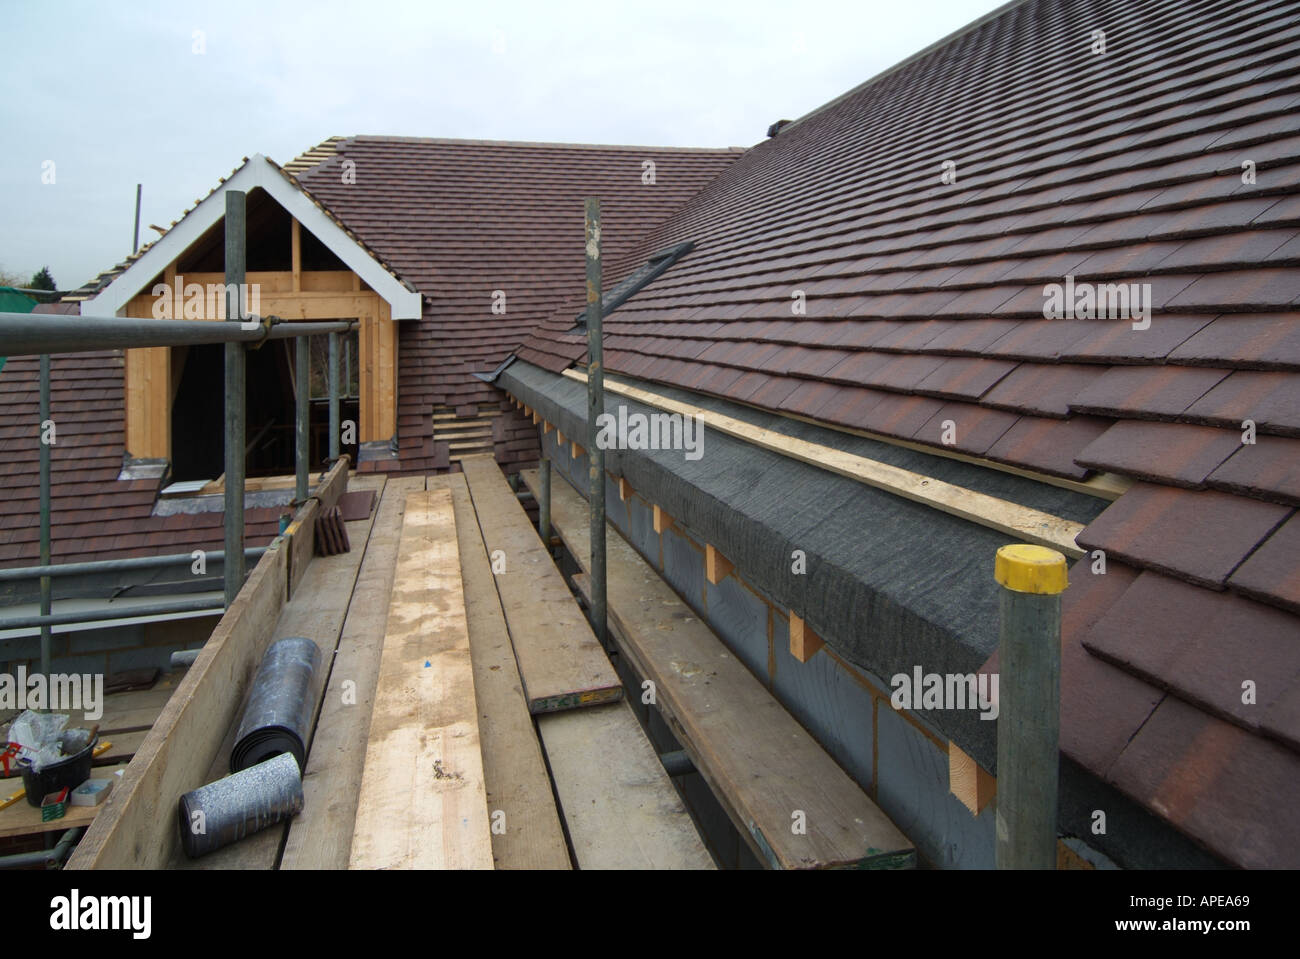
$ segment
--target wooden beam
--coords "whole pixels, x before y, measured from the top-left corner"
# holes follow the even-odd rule
[[[623,697],[622,685],[551,556],[491,455],[479,454],[461,459],[486,549],[493,560],[496,586],[508,625],[530,710],[536,714],[612,701]]]
[[[801,663],[807,663],[824,645],[824,640],[795,613],[790,610],[789,621],[789,650],[792,656]]]
[[[630,499],[634,491],[628,482],[624,477],[618,477],[617,481],[618,485],[618,491],[620,499],[625,502]]]
[[[302,291],[301,246],[301,229],[299,221],[295,218],[291,218],[291,267],[292,281],[291,290],[296,293]]]
[[[490,840],[496,869],[570,869],[571,864],[546,764],[524,691],[515,654],[464,473],[428,477],[429,489],[450,489],[454,506],[476,693],[479,710],[479,730],[488,808],[495,825]]]
[[[705,558],[706,562],[706,577],[711,584],[716,585],[734,570],[734,565],[711,544],[706,544]]]
[[[975,815],[979,815],[996,794],[996,779],[954,743],[949,740],[948,745],[950,792],[956,797]]]
[[[668,514],[657,504],[653,506],[653,527],[655,532],[661,534],[666,529],[672,526],[674,521],[671,515]]]
[[[535,410],[532,413],[532,421],[534,425],[540,424],[541,419],[540,414]]]
[[[628,703],[622,702],[536,718],[579,867],[583,869],[640,869],[671,870],[716,868],[677,792]]]
[[[543,436],[549,433],[555,429],[554,425],[546,421],[543,428]]]
[[[1070,557],[1079,558],[1085,553],[1074,541],[1085,525],[879,461],[814,443],[655,394],[608,378],[605,389],[663,410],[697,417],[709,428],[764,449],[778,453],[995,530],[1022,541],[1058,549]],[[565,370],[563,376],[585,383],[586,375],[575,370]]]
[[[452,499],[448,489],[408,495],[386,628],[349,863],[350,868],[492,869],[492,853],[477,721],[477,709]]]
[[[377,311],[379,299],[375,293],[300,292],[290,293],[263,293],[260,298],[260,305],[263,315],[275,315],[287,320],[323,320],[373,317]]]
[[[378,405],[376,417],[378,440],[390,439],[396,432],[397,406],[397,374],[399,359],[398,353],[399,347],[398,324],[391,317],[391,306],[384,299],[376,298],[377,310],[376,319],[378,338],[378,353],[376,360],[378,367],[378,387],[375,401]]]
[[[584,448],[575,441],[571,441],[571,452],[572,458],[576,459],[583,455],[585,452]]]
[[[558,447],[562,449],[565,445],[565,441],[563,432],[557,429],[556,434],[556,440]]]
[[[99,814],[68,862],[68,868],[157,869],[169,863],[180,848],[175,809],[182,794],[204,784],[212,760],[232,724],[237,722],[239,705],[268,644],[284,602],[287,573],[287,551],[274,545],[265,552],[154,724],[125,773],[114,788],[111,804]]]

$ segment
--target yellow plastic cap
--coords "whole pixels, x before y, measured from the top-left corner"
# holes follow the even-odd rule
[[[995,563],[995,577],[998,583],[1009,589],[1021,592],[1039,594],[1058,594],[1064,591],[1068,585],[1066,557],[1056,550],[1042,546],[1023,544],[1014,544],[1001,547],[997,552]]]

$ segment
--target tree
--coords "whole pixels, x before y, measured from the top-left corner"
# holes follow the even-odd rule
[[[27,286],[32,289],[47,290],[53,292],[58,290],[57,286],[47,266],[43,266],[38,272],[33,275]],[[42,302],[54,302],[55,296],[38,296],[37,299]]]
[[[0,268],[0,286],[19,287],[24,287],[24,282],[23,277],[16,273]]]

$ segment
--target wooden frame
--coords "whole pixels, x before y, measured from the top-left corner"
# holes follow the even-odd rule
[[[357,319],[360,391],[359,442],[388,440],[396,431],[398,332],[389,304],[372,289],[359,289],[360,277],[349,271],[249,272],[245,282],[259,285],[261,313],[291,320]],[[126,449],[133,458],[171,459],[171,406],[179,381],[179,370],[173,370],[172,347],[125,350],[126,410]],[[150,293],[131,298],[124,311],[127,316],[152,319],[157,298]],[[224,276],[214,273],[184,274],[183,284],[224,284]],[[165,271],[165,282],[174,289],[177,275],[174,261]],[[214,314],[201,317],[206,321],[224,320],[224,300]],[[175,309],[163,313],[172,319]]]

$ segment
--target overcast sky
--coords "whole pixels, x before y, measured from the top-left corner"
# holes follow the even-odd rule
[[[798,117],[1001,5],[1001,0],[799,0],[795,2],[679,0],[572,2],[312,2],[71,2],[5,0],[0,123],[6,148],[0,151],[0,269],[26,277],[47,263],[61,289],[73,289],[130,253],[136,183],[144,183],[141,243],[157,236],[147,224],[168,225],[248,155],[259,152],[283,163],[331,135],[369,134],[685,146],[751,146],[775,119]]]

